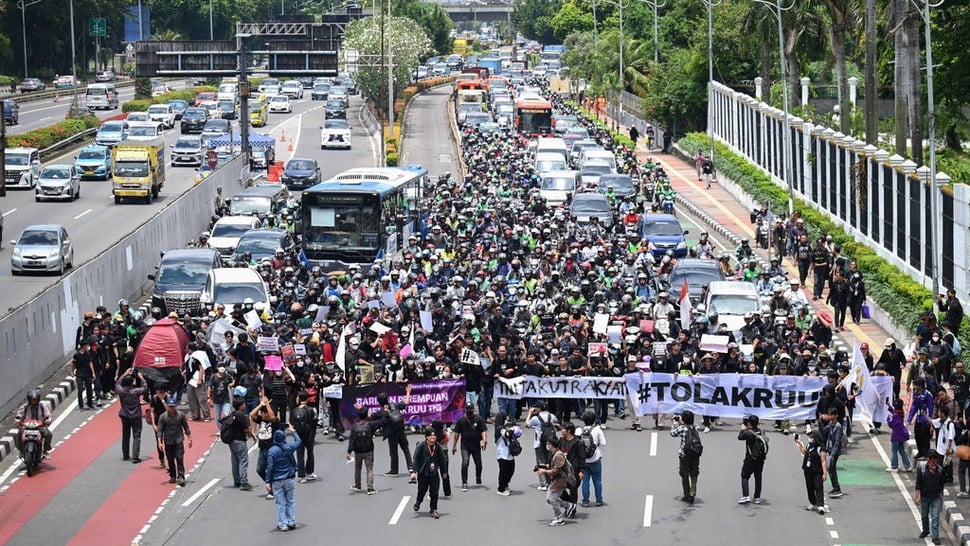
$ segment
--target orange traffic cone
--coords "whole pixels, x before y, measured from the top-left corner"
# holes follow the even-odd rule
[[[288,151],[294,151],[294,147],[292,142],[291,140],[288,146]]]
[[[280,143],[281,142],[286,142],[286,138],[285,131],[281,131]]]

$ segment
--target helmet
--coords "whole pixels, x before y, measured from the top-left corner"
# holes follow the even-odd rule
[[[26,398],[28,402],[39,402],[41,397],[41,392],[37,389],[32,389],[27,392]]]
[[[284,253],[284,250],[281,248],[277,248],[275,251],[275,255],[278,257],[282,257]]]
[[[128,300],[124,299],[120,299],[118,302],[118,304],[119,308],[125,306],[129,306],[129,304]]]
[[[745,238],[744,237],[741,241],[741,245],[743,246],[747,246],[749,243],[749,239]]]
[[[210,233],[207,231],[203,231],[200,235],[199,239],[207,239],[210,237]]]

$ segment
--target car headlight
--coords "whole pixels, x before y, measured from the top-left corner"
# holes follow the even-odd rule
[[[21,249],[18,247],[14,247],[13,252],[13,256],[20,257],[21,253]]]
[[[50,251],[48,255],[48,258],[56,258],[60,255],[60,251],[57,249]]]
[[[686,248],[686,241],[680,241],[676,246],[677,249],[681,249]]]

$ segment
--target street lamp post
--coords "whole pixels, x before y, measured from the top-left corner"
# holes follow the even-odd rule
[[[712,8],[721,5],[723,0],[712,1],[706,0],[702,0],[705,4],[707,9],[708,27],[708,67],[709,71],[708,92],[708,102],[707,131],[709,139],[709,159],[713,163],[715,156],[715,150],[713,121],[714,117],[713,101],[714,97],[713,86],[714,79],[713,64],[713,19]]]
[[[936,149],[935,134],[936,130],[932,46],[931,39],[930,8],[938,7],[943,4],[943,0],[933,3],[928,0],[923,0],[922,12],[925,28],[925,40],[928,102],[927,106],[928,112],[929,179],[931,190],[930,201],[933,233],[932,232],[932,283],[934,296],[940,293],[940,283],[942,260],[942,220],[939,199],[940,190],[937,178],[936,161]]]
[[[24,66],[24,79],[28,78],[27,42],[25,15],[26,7],[34,5],[40,2],[42,0],[37,0],[27,3],[23,0],[18,0],[17,5],[22,12],[22,24],[23,44],[24,60],[23,58]]]
[[[73,0],[69,0],[69,5],[70,26],[71,34],[71,58],[72,64],[71,68],[73,81],[72,90],[72,103],[70,108],[72,112],[76,112],[78,108],[77,89],[78,83],[76,75],[76,54],[75,33]]]
[[[209,0],[209,15],[210,37],[210,41],[214,40],[214,36],[213,13],[213,4],[212,0]]]
[[[791,168],[791,142],[788,85],[787,86],[788,72],[784,49],[784,39],[782,17],[782,13],[793,8],[797,0],[792,0],[791,4],[785,7],[781,6],[781,0],[770,2],[766,0],[753,0],[756,2],[768,6],[770,13],[777,19],[783,104],[783,143],[782,158],[783,166],[782,173],[788,192],[788,215],[794,214],[794,195]]]
[[[659,52],[658,12],[658,8],[665,7],[666,5],[666,0],[659,2],[656,0],[638,0],[651,7],[653,12],[653,39],[654,45],[653,50],[655,63],[659,62]]]
[[[238,56],[238,82],[240,109],[239,115],[241,119],[239,125],[240,129],[241,151],[249,164],[250,158],[249,130],[250,120],[248,102],[250,92],[247,71],[247,64],[245,50],[243,40],[252,36],[250,33],[237,32],[235,36]],[[232,141],[232,135],[230,135],[230,146]]]

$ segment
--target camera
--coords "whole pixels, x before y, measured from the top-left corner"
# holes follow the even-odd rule
[[[742,424],[746,427],[750,427],[750,419],[748,416],[744,416],[742,420]]]
[[[536,464],[533,470],[534,473],[540,469],[548,469],[550,465],[546,464]]]
[[[798,441],[799,439],[799,434],[797,433],[795,433],[794,438],[795,441]]]

